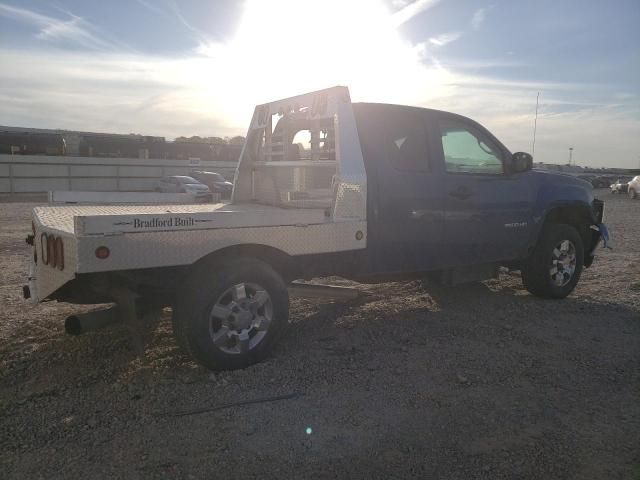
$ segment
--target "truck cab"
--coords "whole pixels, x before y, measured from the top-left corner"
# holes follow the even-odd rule
[[[374,260],[373,269],[377,271],[448,270],[491,264],[518,265],[532,253],[544,225],[559,211],[564,212],[565,220],[580,230],[585,247],[585,261],[590,262],[599,237],[589,226],[601,223],[602,203],[593,199],[592,188],[588,183],[573,177],[533,171],[531,157],[522,153],[513,154],[488,130],[473,120],[448,112],[404,106],[373,104],[353,104],[367,173],[369,246]]]

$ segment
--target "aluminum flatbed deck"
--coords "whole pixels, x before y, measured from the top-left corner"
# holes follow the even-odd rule
[[[178,205],[173,204],[161,205],[157,204],[144,206],[139,205],[69,206],[54,206],[36,207],[35,212],[44,227],[62,233],[83,235],[149,231],[170,231],[184,229],[206,229],[293,225],[304,224],[308,225],[325,223],[327,221],[324,209],[295,209],[255,204],[219,204],[208,204]]]

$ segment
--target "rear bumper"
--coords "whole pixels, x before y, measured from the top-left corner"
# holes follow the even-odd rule
[[[592,203],[592,224],[589,231],[591,235],[590,242],[585,244],[584,261],[585,267],[589,267],[593,262],[595,256],[595,252],[601,242],[605,248],[610,248],[610,237],[607,226],[603,223],[604,215],[604,201],[595,198]]]

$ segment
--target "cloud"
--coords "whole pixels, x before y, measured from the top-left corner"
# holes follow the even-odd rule
[[[150,1],[144,0],[135,0],[136,2],[145,8],[157,14],[162,15],[166,15],[167,11],[157,6],[157,4],[149,2]]]
[[[193,26],[182,14],[176,2],[172,0],[166,0],[172,13],[180,22],[187,30],[194,34],[201,39],[205,39],[206,35],[200,30]]]
[[[457,71],[480,70],[503,68],[511,68],[522,67],[526,64],[524,62],[511,59],[507,60],[499,58],[480,59],[454,58],[448,58],[443,59],[439,62],[443,67]]]
[[[10,65],[14,68],[0,70],[0,124],[49,128],[59,128],[126,133],[131,132],[172,137],[197,133],[225,136],[244,132],[246,124],[229,122],[230,116],[221,93],[226,85],[211,79],[209,60],[191,57],[183,58],[149,57],[132,54],[101,52],[56,52],[56,56],[43,52],[0,49],[0,63]],[[250,105],[241,117],[245,120],[251,117]]]
[[[441,47],[453,42],[462,36],[462,32],[449,32],[432,37],[428,39],[429,43],[438,47]]]
[[[433,53],[434,49],[438,49],[458,39],[463,35],[462,32],[450,32],[431,37],[425,41],[413,45],[412,48],[419,60],[426,65],[431,65],[442,71],[444,69],[444,65],[437,56]]]
[[[396,5],[403,5],[401,9],[392,14],[391,19],[392,23],[396,26],[399,26],[407,22],[416,16],[436,5],[440,0],[416,0],[410,3],[402,2],[396,3]]]
[[[486,9],[484,8],[480,8],[474,12],[471,22],[472,28],[475,30],[479,30],[483,23],[484,23],[486,14]]]
[[[101,49],[111,49],[115,47],[115,44],[100,37],[92,26],[82,18],[68,13],[69,18],[65,20],[59,19],[41,14],[27,9],[0,3],[0,16],[1,16],[22,22],[37,28],[39,31],[36,35],[37,39],[53,43],[63,43],[68,42],[84,48],[100,50]]]
[[[156,14],[173,19],[177,19],[182,26],[188,31],[193,39],[200,45],[207,45],[209,43],[209,37],[202,31],[193,26],[182,14],[178,5],[174,0],[162,0],[152,3],[147,0],[136,0],[140,5]]]

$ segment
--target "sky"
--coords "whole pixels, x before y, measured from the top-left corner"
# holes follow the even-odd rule
[[[0,0],[0,125],[158,135],[173,138],[180,136],[244,136],[255,104],[335,85],[348,85],[353,100],[415,105],[456,112],[481,122],[513,151],[533,152],[536,162],[567,163],[570,146],[577,165],[640,168],[640,1],[636,0],[351,0],[114,0],[99,2],[84,0]],[[535,147],[533,151],[536,94],[540,93]]]

